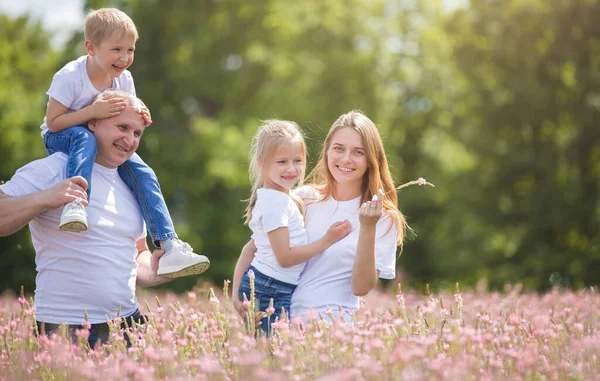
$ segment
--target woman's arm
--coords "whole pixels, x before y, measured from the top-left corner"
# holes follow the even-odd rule
[[[240,255],[235,267],[232,284],[232,300],[235,308],[241,316],[245,316],[245,311],[238,296],[240,286],[244,273],[251,263],[254,258],[254,255],[257,250],[253,240],[250,240],[243,248]]]
[[[360,227],[356,254],[353,266],[351,281],[351,286],[353,294],[357,296],[364,296],[375,286],[380,272],[376,269],[375,256],[376,226],[382,215],[382,201],[383,194],[378,196],[374,195],[373,200],[365,203],[361,206],[359,215]]]

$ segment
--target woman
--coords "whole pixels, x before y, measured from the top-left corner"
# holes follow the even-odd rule
[[[337,311],[338,307],[343,308],[345,320],[352,321],[348,313],[359,308],[359,296],[364,296],[376,285],[377,278],[394,279],[395,273],[396,249],[403,241],[407,227],[405,219],[397,207],[397,198],[380,135],[374,123],[361,112],[352,111],[339,117],[333,124],[325,140],[319,161],[308,178],[309,185],[295,191],[305,202],[305,227],[309,243],[321,238],[333,222],[347,220],[352,224],[352,232],[307,262],[291,301],[291,317],[305,320],[312,314],[326,316],[327,310]],[[236,296],[241,277],[251,261],[255,250],[254,242],[250,241],[244,248],[235,269],[232,294]],[[238,299],[233,297],[237,310],[243,313],[243,307]]]

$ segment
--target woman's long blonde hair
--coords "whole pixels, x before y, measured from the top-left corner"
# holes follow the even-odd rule
[[[396,241],[399,246],[403,244],[408,226],[405,218],[398,208],[397,203],[397,195],[389,168],[381,137],[375,124],[365,115],[358,111],[351,111],[340,116],[332,125],[325,139],[319,160],[307,178],[307,182],[312,185],[321,196],[320,200],[325,200],[332,196],[335,188],[335,180],[328,168],[327,155],[334,133],[339,129],[349,127],[358,132],[362,138],[367,159],[367,169],[364,175],[361,190],[361,204],[372,199],[373,195],[377,194],[378,190],[382,189],[384,194],[383,201],[383,211],[389,215],[397,230]]]
[[[300,129],[297,123],[291,121],[279,120],[265,120],[262,124],[253,138],[250,153],[250,163],[249,168],[250,180],[252,184],[251,194],[245,214],[245,223],[248,224],[252,217],[252,211],[256,203],[257,197],[257,190],[264,186],[263,170],[268,170],[268,166],[272,165],[271,161],[279,148],[282,144],[292,142],[300,142],[302,149],[302,156],[304,164],[306,161],[306,145]],[[288,193],[300,210],[304,215],[304,206],[302,200],[292,192]],[[299,177],[298,186],[301,185],[304,179],[306,166],[305,164]]]

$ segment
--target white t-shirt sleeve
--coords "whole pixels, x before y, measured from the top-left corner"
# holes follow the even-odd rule
[[[76,71],[71,71],[63,69],[55,74],[49,89],[46,94],[59,102],[66,107],[70,108],[76,100],[81,87],[80,80],[80,74]]]
[[[61,181],[63,176],[61,172],[56,170],[56,168],[64,169],[64,165],[53,166],[53,162],[58,162],[54,156],[63,154],[56,154],[47,158],[34,161],[20,168],[7,183],[0,185],[0,190],[7,195],[15,197],[33,193],[47,189]]]
[[[130,72],[129,71],[125,71],[123,75],[124,80],[122,84],[123,87],[122,90],[127,92],[135,96],[136,96],[136,92],[133,78]]]
[[[260,195],[264,197],[258,197],[255,208],[259,210],[263,231],[267,233],[277,229],[280,227],[288,227],[289,223],[289,209],[287,208],[289,196],[283,193],[279,192],[282,195],[276,195],[274,190],[273,192],[265,192]]]
[[[396,252],[397,248],[396,239],[397,230],[390,217],[386,214],[383,216],[377,224],[376,233],[375,253],[376,257],[376,268],[380,273],[379,277],[383,279],[395,279]],[[392,225],[391,229],[387,231],[390,227],[390,223]]]

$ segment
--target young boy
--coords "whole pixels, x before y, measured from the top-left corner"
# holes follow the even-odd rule
[[[68,155],[66,177],[81,176],[87,180],[88,186],[87,190],[88,200],[92,188],[91,175],[97,150],[96,141],[93,134],[85,125],[92,119],[101,119],[116,116],[127,106],[123,98],[113,98],[92,104],[97,95],[107,89],[123,90],[136,96],[133,78],[127,68],[133,63],[135,46],[139,34],[134,23],[125,13],[113,8],[104,8],[88,13],[85,25],[85,46],[87,55],[69,63],[56,73],[47,93],[49,97],[46,116],[41,127],[46,149],[49,155],[59,151]],[[210,264],[207,257],[195,254],[187,243],[178,240],[156,176],[152,169],[135,153],[130,159],[118,168],[119,175],[135,194],[154,244],[166,251],[159,261],[158,274],[172,278],[199,274],[207,270]],[[73,201],[64,206],[59,226],[60,231],[80,232],[88,229],[85,207],[78,201]],[[113,149],[126,155],[129,148],[125,143],[114,142]],[[151,116],[145,105],[142,112],[146,125],[151,124]]]

